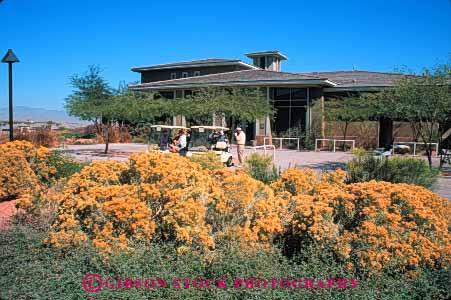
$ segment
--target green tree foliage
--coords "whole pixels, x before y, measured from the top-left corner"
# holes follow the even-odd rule
[[[115,126],[121,127],[125,123],[133,123],[139,120],[143,120],[162,115],[166,112],[165,106],[162,100],[146,101],[154,98],[152,93],[135,93],[122,86],[117,89],[111,88],[102,75],[102,70],[96,66],[90,66],[87,72],[83,75],[72,75],[69,82],[74,89],[70,95],[66,98],[66,109],[70,115],[78,117],[83,120],[92,121],[96,128],[97,133],[101,136],[105,144],[105,153],[107,153],[112,131]]]
[[[178,115],[182,115],[193,118],[212,118],[213,115],[224,117],[231,127],[233,127],[234,120],[247,121],[254,121],[267,115],[273,116],[274,112],[273,106],[269,103],[261,90],[257,88],[226,88],[210,87],[195,91],[192,96],[182,99],[177,100],[172,102],[173,110],[173,114]]]
[[[102,75],[102,70],[95,66],[90,66],[87,72],[83,75],[73,75],[70,79],[70,83],[74,90],[66,100],[66,109],[70,115],[94,122],[98,133],[103,139],[105,143],[105,153],[107,153],[112,130],[116,126],[120,126],[125,122],[130,124],[145,123],[151,123],[158,117],[183,115],[194,119],[211,120],[214,115],[224,117],[233,126],[235,120],[246,121],[251,121],[274,113],[273,108],[267,101],[260,89],[254,88],[208,88],[196,90],[192,96],[175,100],[158,97],[153,93],[132,91],[122,87],[115,89],[111,88]]]
[[[421,76],[406,75],[400,80],[396,84],[392,89],[386,89],[380,93],[366,96],[366,102],[372,107],[371,110],[376,116],[408,121],[413,129],[425,144],[426,152],[430,166],[432,166],[432,152],[436,146],[432,143],[440,143],[442,135],[446,129],[445,124],[451,121],[451,95],[450,91],[451,77],[451,67],[448,63],[431,69],[425,69]]]
[[[343,139],[347,139],[348,128],[351,123],[354,122],[366,120],[369,118],[370,112],[369,107],[363,98],[356,96],[352,97],[346,98],[338,98],[329,100],[324,103],[324,116],[327,121],[336,121],[341,122],[345,125],[342,127],[343,133]]]

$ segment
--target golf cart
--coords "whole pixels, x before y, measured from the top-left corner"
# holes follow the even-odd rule
[[[182,126],[160,125],[151,125],[151,131],[149,136],[148,149],[154,149],[159,150],[162,152],[169,152],[168,146],[181,129],[187,130],[187,128]]]
[[[200,155],[204,154],[209,151],[214,151],[219,156],[222,163],[229,167],[233,166],[233,159],[232,155],[229,150],[229,143],[225,133],[229,128],[217,126],[191,126],[191,136],[189,144],[187,156]]]

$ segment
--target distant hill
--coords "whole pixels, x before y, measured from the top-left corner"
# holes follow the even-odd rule
[[[87,124],[90,122],[83,121],[77,118],[72,117],[68,115],[65,111],[59,110],[55,110],[40,108],[35,108],[24,106],[15,106],[14,109],[14,121],[23,121],[46,122],[51,121],[61,123],[68,123]],[[5,108],[0,108],[0,121],[4,121],[8,120],[9,116],[8,107],[3,107]]]

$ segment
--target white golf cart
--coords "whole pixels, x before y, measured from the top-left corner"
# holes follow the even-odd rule
[[[188,128],[182,126],[160,125],[151,125],[150,127],[151,129],[148,144],[148,148],[151,149],[159,150],[162,152],[169,152],[169,145],[181,129],[187,130]]]
[[[220,158],[221,162],[225,164],[228,168],[229,167],[233,166],[233,157],[229,150],[229,142],[225,134],[229,129],[229,128],[217,126],[192,126],[190,139],[187,156],[200,155],[204,154],[209,151],[215,151]]]

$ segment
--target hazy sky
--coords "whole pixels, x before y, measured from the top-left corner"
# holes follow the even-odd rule
[[[451,51],[451,0],[408,0],[284,1],[244,0],[210,1],[90,0],[3,0],[0,4],[0,56],[4,54],[8,48],[12,48],[22,62],[14,66],[15,90],[15,105],[62,109],[65,98],[71,90],[67,80],[71,74],[84,72],[91,63],[105,68],[105,76],[114,87],[122,81],[130,82],[139,80],[139,74],[130,71],[130,67],[204,58],[236,58],[247,60],[243,53],[262,50],[279,50],[290,58],[281,65],[284,71],[316,71],[356,69],[380,71],[389,71],[404,65],[416,70],[449,60]],[[7,65],[0,64],[0,107],[7,107]]]

